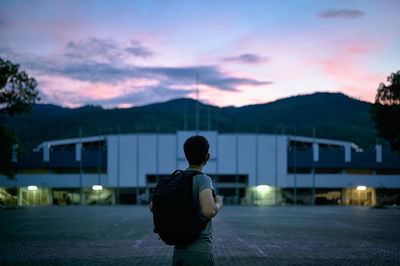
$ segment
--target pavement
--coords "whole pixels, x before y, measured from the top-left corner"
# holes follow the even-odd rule
[[[309,206],[255,207],[225,206],[213,220],[214,244],[217,265],[381,265],[400,265],[400,209],[393,208],[385,209],[374,209],[370,207]],[[170,265],[173,249],[166,245],[152,232],[153,228],[152,217],[146,206],[49,206],[0,210],[0,265]]]

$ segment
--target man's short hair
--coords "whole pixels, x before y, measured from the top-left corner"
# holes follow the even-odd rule
[[[205,137],[198,135],[189,138],[185,141],[184,146],[184,150],[187,161],[188,159],[189,165],[200,165],[206,160],[206,156],[209,150],[209,143],[208,141]]]

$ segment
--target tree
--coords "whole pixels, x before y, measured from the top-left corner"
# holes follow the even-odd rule
[[[371,108],[371,119],[375,122],[375,126],[378,132],[378,135],[386,139],[390,143],[392,150],[400,154],[400,71],[397,71],[397,73],[393,73],[387,78],[388,86],[383,83],[380,84],[376,95],[375,102]]]
[[[29,113],[35,102],[40,100],[36,88],[38,84],[34,78],[29,77],[27,73],[23,71],[19,71],[20,65],[14,64],[10,61],[0,58],[0,158],[0,174],[13,178],[16,172],[14,165],[15,158],[13,158],[14,153],[22,150],[22,146],[15,133],[11,130],[5,127],[2,123],[6,117],[11,117],[15,114],[22,113]]]

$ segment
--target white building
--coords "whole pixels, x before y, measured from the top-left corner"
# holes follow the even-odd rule
[[[374,152],[363,152],[355,143],[333,140],[284,135],[227,133],[221,134],[215,131],[201,131],[197,133],[204,136],[209,140],[211,158],[202,171],[212,177],[217,194],[224,195],[226,204],[265,205],[298,203],[311,204],[374,205],[377,200],[376,189],[400,189],[400,158],[392,153],[383,153],[381,146],[377,145]],[[187,163],[183,150],[183,144],[188,137],[196,135],[196,131],[179,131],[175,134],[157,134],[153,133],[110,135],[58,140],[44,142],[38,146],[28,159],[18,162],[20,172],[13,181],[0,175],[0,197],[4,203],[25,205],[78,204],[93,204],[135,203],[149,200],[151,188],[155,186],[158,179],[170,174],[177,169],[186,169]]]

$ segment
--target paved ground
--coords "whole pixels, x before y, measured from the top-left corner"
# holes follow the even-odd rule
[[[213,222],[216,257],[218,265],[380,265],[400,265],[400,209],[372,209],[368,207],[236,207],[226,206]],[[36,207],[19,210],[0,210],[0,265],[170,265],[172,249],[161,242],[152,231],[152,218],[146,207],[128,206],[68,206],[66,207]]]

